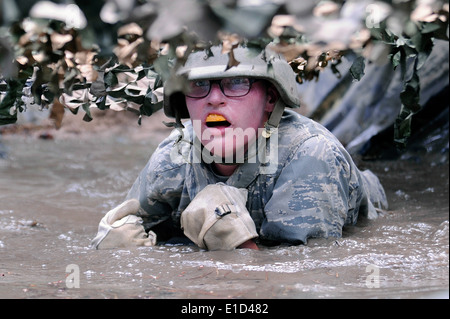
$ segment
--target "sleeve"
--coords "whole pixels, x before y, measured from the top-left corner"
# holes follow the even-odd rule
[[[260,236],[265,239],[277,242],[296,244],[307,243],[308,238],[317,237],[341,237],[343,224],[356,222],[358,203],[361,199],[359,188],[359,181],[356,167],[348,160],[347,155],[343,153],[335,141],[328,139],[324,136],[318,135],[308,139],[303,143],[291,154],[276,181],[274,186],[272,195],[265,206],[265,219],[261,225]]]
[[[138,200],[143,211],[142,216],[144,228],[148,230],[157,225],[171,218],[172,214],[178,210],[184,178],[183,173],[184,171],[180,165],[171,160],[170,153],[173,147],[169,140],[162,143],[153,154],[148,162],[138,176],[128,193],[125,199],[131,199],[133,198]]]

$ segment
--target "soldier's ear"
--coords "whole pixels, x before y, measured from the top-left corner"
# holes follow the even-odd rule
[[[274,85],[270,84],[267,88],[267,96],[266,111],[271,112],[273,111],[275,104],[278,100],[280,97],[278,92]]]

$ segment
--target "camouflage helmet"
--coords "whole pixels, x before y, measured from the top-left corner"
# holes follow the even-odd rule
[[[267,47],[258,54],[254,54],[252,50],[241,46],[233,50],[235,60],[239,61],[239,65],[226,69],[230,59],[228,54],[223,54],[221,46],[213,46],[211,49],[212,56],[205,51],[198,51],[190,54],[184,66],[178,70],[177,75],[182,76],[186,76],[188,80],[215,79],[234,77],[248,77],[268,80],[276,87],[285,106],[294,108],[299,107],[300,103],[295,74],[290,66],[281,54],[275,52]],[[185,96],[183,92],[177,91],[164,96],[164,111],[166,116],[174,118],[189,118],[189,114],[187,108],[185,100]]]

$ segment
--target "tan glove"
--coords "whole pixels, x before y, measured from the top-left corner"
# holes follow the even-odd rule
[[[181,215],[181,225],[184,230],[185,235],[189,238],[201,248],[211,250],[230,250],[235,248],[247,241],[258,236],[255,225],[249,213],[246,208],[247,190],[226,185],[222,183],[216,183],[218,184],[208,185],[201,191],[197,195],[183,212]]]
[[[92,246],[98,249],[119,248],[137,246],[152,246],[156,244],[156,234],[151,231],[147,234],[142,224],[142,218],[136,215],[140,209],[139,201],[135,199],[131,199],[126,201],[110,211],[101,219],[96,237],[92,240]]]

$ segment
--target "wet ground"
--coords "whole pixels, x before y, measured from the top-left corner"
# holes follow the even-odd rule
[[[425,161],[404,160],[363,162],[358,166],[372,169],[385,185],[391,209],[374,222],[366,223],[347,229],[343,238],[335,241],[315,240],[304,246],[262,248],[259,252],[245,249],[228,252],[206,252],[191,246],[159,246],[148,248],[97,251],[88,246],[95,235],[98,223],[105,212],[120,203],[157,143],[154,139],[131,140],[125,137],[80,139],[37,139],[33,137],[10,135],[1,138],[7,150],[7,157],[0,160],[0,298],[284,298],[448,298],[449,278],[449,182],[448,151]]]

